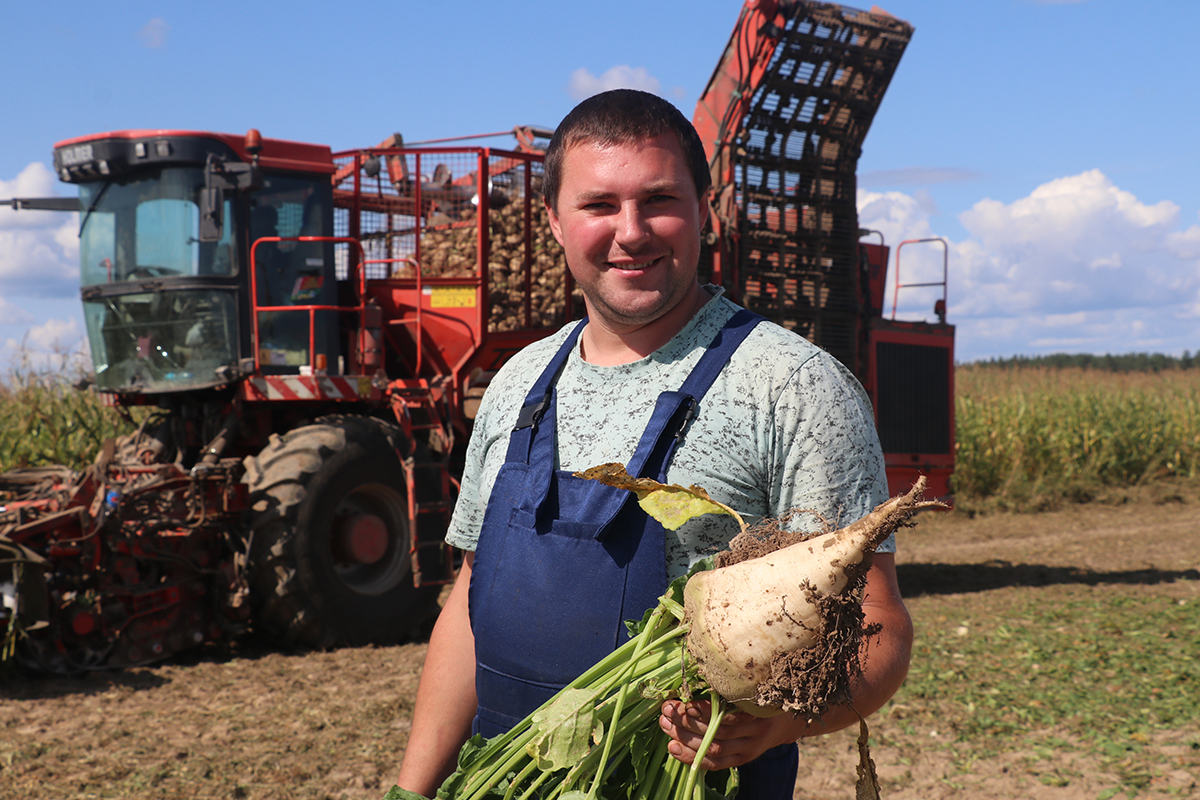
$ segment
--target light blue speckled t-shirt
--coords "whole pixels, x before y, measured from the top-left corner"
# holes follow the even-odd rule
[[[795,517],[795,527],[818,531],[854,521],[888,498],[885,468],[868,400],[858,381],[839,361],[801,337],[770,322],[761,322],[740,346],[704,397],[667,470],[667,482],[702,487],[715,499],[732,507],[748,521],[797,509],[809,512]],[[740,307],[717,295],[665,347],[635,362],[605,368],[583,361],[578,341],[557,382],[557,469],[576,471],[608,462],[629,463],[661,391],[679,389],[709,342]],[[492,486],[506,456],[508,440],[527,393],[574,325],[568,327],[520,351],[499,371],[484,395],[469,444],[460,494],[446,539],[450,545],[474,551]],[[667,576],[684,575],[694,562],[724,548],[737,530],[736,522],[726,515],[706,515],[666,533]],[[881,553],[895,551],[891,538],[878,548]]]

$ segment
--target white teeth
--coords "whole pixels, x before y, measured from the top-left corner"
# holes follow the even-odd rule
[[[615,268],[623,270],[636,270],[643,269],[654,263],[658,259],[653,259],[648,261],[634,264],[612,264]]]

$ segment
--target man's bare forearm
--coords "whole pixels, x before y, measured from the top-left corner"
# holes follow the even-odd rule
[[[468,591],[474,554],[467,553],[462,569],[434,627],[418,689],[410,736],[397,783],[403,788],[430,797],[455,768],[459,751],[470,735],[472,721],[476,710],[474,645],[468,613]]]

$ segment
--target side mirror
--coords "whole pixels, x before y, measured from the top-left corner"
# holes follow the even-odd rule
[[[199,242],[216,242],[221,240],[223,229],[224,191],[221,187],[206,187],[200,190],[200,213]]]
[[[209,153],[205,168],[205,185],[200,191],[200,217],[199,242],[217,242],[222,237],[225,190],[240,191],[262,188],[263,180],[257,161],[257,155],[252,163],[235,162],[227,164],[215,154]]]

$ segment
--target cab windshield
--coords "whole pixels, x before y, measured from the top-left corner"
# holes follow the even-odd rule
[[[210,289],[185,289],[169,292],[137,293],[91,299],[84,302],[84,312],[93,359],[97,389],[105,391],[151,393],[204,387],[224,382],[218,370],[236,364],[235,348],[238,332],[235,294],[232,290]]]
[[[131,284],[128,289],[117,286],[85,296],[84,309],[98,389],[119,392],[164,392],[211,386],[222,382],[220,369],[236,365],[238,334],[235,287],[201,287],[180,280],[180,285],[137,286],[149,280],[234,276],[237,272],[236,242],[237,226],[230,200],[226,199],[221,240],[214,242],[199,242],[200,192],[204,185],[204,170],[199,167],[169,167],[118,181],[88,183],[80,185],[81,213],[80,243],[81,285],[95,289],[114,284]]]
[[[199,194],[204,185],[204,170],[200,167],[171,167],[136,178],[114,182],[96,182],[80,184],[81,218],[80,242],[81,284],[85,286],[176,276],[231,276],[237,273],[235,247],[236,226],[230,200],[225,202],[222,238],[216,242],[199,242]]]

